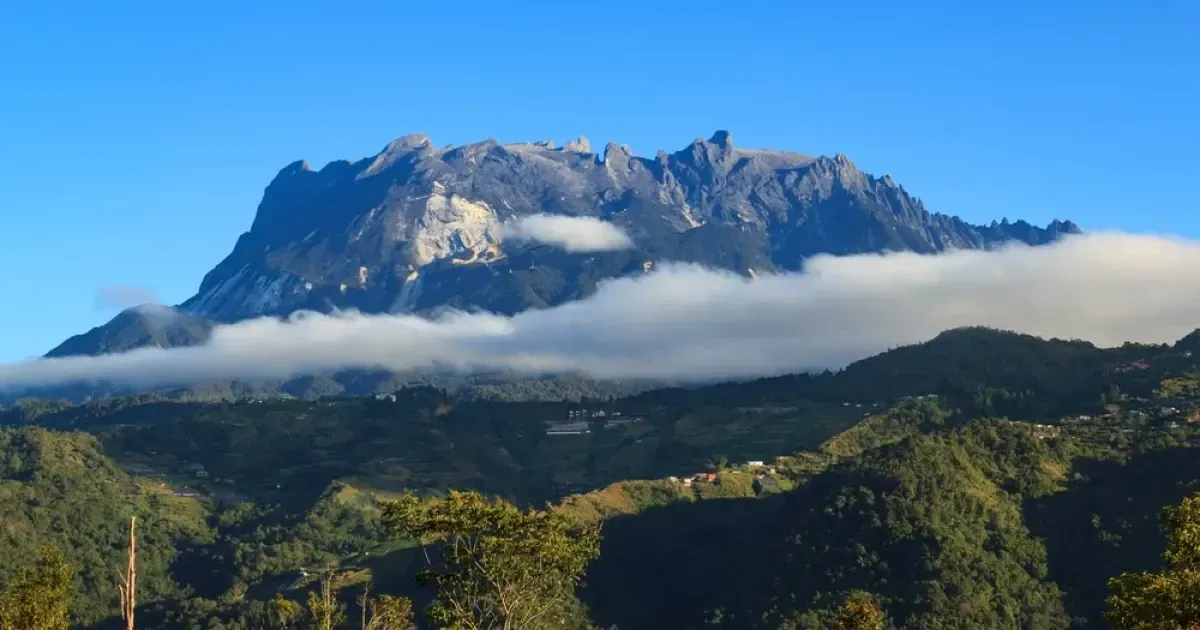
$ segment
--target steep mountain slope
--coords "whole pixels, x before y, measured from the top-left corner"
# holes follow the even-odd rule
[[[211,333],[213,324],[206,319],[161,306],[144,306],[126,310],[108,322],[85,333],[71,337],[45,355],[50,358],[86,354],[101,354],[121,352],[141,347],[154,346],[164,348],[195,345],[206,341]]]
[[[197,294],[180,306],[191,317],[185,334],[165,337],[170,346],[203,340],[209,322],[230,322],[263,315],[284,315],[303,309],[355,308],[369,312],[427,312],[446,307],[509,313],[557,304],[589,295],[602,279],[643,272],[656,261],[687,261],[743,273],[796,269],[810,256],[900,250],[933,253],[959,248],[986,248],[1013,241],[1039,245],[1080,230],[1073,223],[1056,221],[1043,229],[1021,222],[975,226],[951,216],[930,213],[889,176],[875,177],[861,171],[845,156],[812,157],[786,152],[736,148],[729,133],[720,130],[708,140],[698,139],[681,151],[645,159],[612,142],[598,155],[583,138],[556,149],[552,143],[502,144],[489,140],[464,146],[438,148],[423,134],[399,138],[373,157],[354,162],[337,160],[314,172],[303,160],[288,165],[268,184],[250,230],[239,238],[232,252],[204,277]],[[600,218],[620,226],[633,238],[634,248],[615,252],[567,253],[549,246],[503,241],[503,222],[540,212]],[[107,325],[61,345],[51,355],[94,354],[163,342],[163,335],[151,333],[143,320],[124,314]]]

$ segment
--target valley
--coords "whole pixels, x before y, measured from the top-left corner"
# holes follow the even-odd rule
[[[411,544],[388,533],[378,509],[410,489],[431,497],[469,489],[529,506],[551,505],[573,523],[603,525],[604,541],[579,596],[594,623],[622,627],[824,628],[845,589],[869,590],[902,627],[921,627],[976,605],[971,617],[954,617],[956,627],[1066,628],[1082,619],[1100,628],[1105,577],[1155,565],[1157,510],[1185,496],[1194,478],[1194,445],[1200,444],[1200,388],[1188,338],[1173,345],[1107,349],[983,329],[966,329],[856,363],[843,371],[685,389],[654,390],[628,397],[580,402],[472,402],[426,386],[373,397],[202,403],[152,399],[107,399],[79,406],[30,399],[4,409],[7,504],[12,567],[32,554],[35,541],[58,541],[82,571],[71,608],[80,625],[101,628],[113,614],[101,575],[118,562],[119,547],[85,553],[87,545],[119,535],[122,511],[132,509],[146,525],[143,620],[180,627],[244,627],[276,593],[296,598],[314,583],[311,571],[331,563],[346,575],[370,575],[377,589],[423,598],[410,579],[417,566]],[[75,514],[65,529],[47,516],[47,507]],[[971,603],[994,583],[987,607]],[[964,572],[966,560],[994,576]],[[696,582],[722,584],[720,589],[694,591]],[[342,583],[347,598],[362,577]]]

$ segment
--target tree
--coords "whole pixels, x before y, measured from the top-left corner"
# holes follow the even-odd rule
[[[135,626],[136,596],[136,584],[137,580],[136,565],[136,516],[131,516],[130,521],[126,571],[124,575],[118,575],[118,592],[121,609],[121,617],[125,621],[127,630],[134,630]]]
[[[321,573],[317,591],[308,592],[308,609],[318,630],[331,630],[346,622],[345,605],[337,599],[336,576],[335,570],[331,568]]]
[[[452,630],[529,630],[563,627],[577,605],[574,592],[589,562],[599,555],[599,526],[574,529],[571,521],[555,511],[521,510],[502,500],[493,501],[475,492],[452,492],[445,498],[422,500],[410,493],[384,507],[384,520],[401,535],[418,540],[425,552],[426,568],[417,575],[419,582],[435,584],[437,595],[426,613],[434,624]]]
[[[298,625],[303,615],[303,611],[299,603],[284,597],[279,592],[267,605],[266,615],[271,628],[275,630],[290,630]]]
[[[846,598],[839,612],[837,626],[838,630],[885,630],[885,618],[882,611],[868,595],[862,594],[855,594]]]
[[[65,562],[61,550],[51,546],[43,546],[40,550],[40,558],[34,565],[21,568],[16,575],[0,592],[0,630],[66,630],[70,627],[68,610],[71,586],[74,575],[73,568]]]
[[[358,599],[361,610],[362,618],[360,624],[361,630],[416,630],[413,614],[412,600],[403,597],[383,596],[372,598],[370,594],[370,581],[364,587],[363,593]]]
[[[710,472],[719,473],[728,468],[729,468],[729,461],[727,457],[723,455],[719,455],[714,458],[708,463],[707,467]]]
[[[1200,492],[1175,507],[1169,506],[1163,510],[1162,519],[1167,532],[1167,549],[1162,556],[1169,566],[1165,571],[1126,573],[1110,579],[1108,585],[1111,593],[1106,602],[1108,607],[1106,618],[1117,628],[1123,630],[1200,630]]]

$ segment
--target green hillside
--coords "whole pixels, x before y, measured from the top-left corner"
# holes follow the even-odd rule
[[[139,516],[140,628],[267,628],[276,595],[302,603],[316,584],[313,571],[332,566],[346,575],[343,596],[348,606],[368,575],[380,591],[408,595],[422,607],[432,595],[412,580],[424,557],[380,517],[383,506],[406,491],[437,497],[452,489],[475,490],[525,506],[546,505],[578,525],[603,523],[603,541],[579,591],[582,614],[603,628],[835,628],[835,613],[848,593],[869,593],[897,628],[1106,628],[1102,614],[1109,576],[1160,566],[1163,541],[1157,511],[1196,491],[1200,468],[1192,447],[1200,440],[1200,377],[1188,351],[1179,348],[1129,346],[1114,350],[971,328],[861,362],[842,372],[651,392],[612,401],[508,403],[468,400],[431,388],[402,389],[393,397],[193,404],[144,398],[99,401],[79,407],[31,400],[0,413],[11,428],[0,431],[0,584],[35,559],[43,542],[59,546],[77,571],[70,610],[81,627],[108,627],[116,610],[114,574],[122,564],[128,517]]]
[[[16,568],[35,559],[39,545],[52,544],[64,550],[66,560],[77,568],[73,591],[72,611],[79,622],[95,622],[117,612],[113,578],[123,563],[130,516],[138,516],[141,542],[139,557],[143,600],[150,601],[180,597],[184,593],[171,576],[171,567],[188,547],[213,540],[206,522],[207,508],[195,499],[177,497],[170,489],[146,479],[128,475],[103,454],[96,439],[86,434],[53,432],[37,428],[0,430],[0,575],[0,579],[11,576]]]

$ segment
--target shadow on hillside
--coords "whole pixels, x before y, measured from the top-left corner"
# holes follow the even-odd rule
[[[654,508],[637,515],[606,521],[600,557],[590,567],[582,597],[589,607],[593,618],[603,628],[614,624],[623,630],[702,627],[721,609],[727,622],[730,616],[760,616],[770,608],[777,589],[776,581],[786,573],[787,557],[780,552],[785,534],[777,519],[785,509],[786,497],[778,496],[764,499],[735,499],[713,500]]]
[[[598,626],[635,630],[669,628],[779,628],[781,620],[797,612],[826,607],[846,589],[865,588],[901,597],[914,597],[913,586],[928,577],[918,540],[889,540],[877,512],[867,506],[893,482],[877,476],[835,468],[795,491],[757,499],[717,499],[661,507],[606,522],[600,557],[590,566],[582,596]],[[891,563],[867,559],[868,549],[880,549]]]
[[[1179,448],[1132,457],[1125,465],[1110,461],[1087,460],[1076,462],[1072,470],[1079,475],[1067,491],[1025,503],[1025,521],[1032,533],[1045,540],[1050,578],[1063,589],[1066,609],[1081,627],[1105,627],[1102,621],[1103,601],[1107,594],[1107,579],[1126,571],[1154,570],[1164,566],[1161,558],[1165,541],[1159,518],[1163,507],[1177,504],[1185,497],[1195,492],[1200,475],[1200,458],[1194,449]]]

